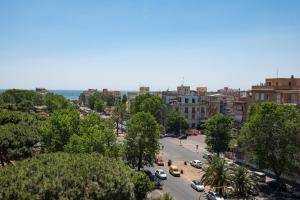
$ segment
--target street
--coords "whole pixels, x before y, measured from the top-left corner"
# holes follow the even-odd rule
[[[168,160],[177,161],[185,161],[189,162],[196,159],[203,161],[202,157],[205,152],[204,136],[192,136],[187,139],[182,141],[182,146],[180,146],[180,141],[176,138],[164,138],[160,140],[161,146],[164,146],[161,151],[161,155],[165,163],[165,167],[159,167],[157,166],[150,168],[154,173],[155,169],[163,169],[168,175],[168,179],[165,181],[164,186],[162,191],[156,190],[150,194],[152,196],[157,196],[161,195],[166,192],[170,193],[174,200],[198,200],[200,196],[203,196],[203,193],[197,192],[190,186],[191,182],[183,177],[177,178],[169,174],[167,164]],[[199,149],[197,153],[196,146],[196,142],[199,145]]]

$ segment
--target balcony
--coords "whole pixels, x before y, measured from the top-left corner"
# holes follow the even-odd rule
[[[263,85],[252,86],[252,90],[300,90],[300,87],[298,86],[269,86],[265,84]]]

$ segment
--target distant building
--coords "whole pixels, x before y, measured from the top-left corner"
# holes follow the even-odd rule
[[[89,97],[96,93],[97,91],[97,89],[88,89],[88,90],[81,93],[79,97],[79,101],[78,102],[80,106],[87,107],[89,106]]]
[[[139,94],[145,94],[150,92],[150,87],[148,87],[142,86],[141,88],[140,86]]]
[[[196,89],[198,94],[206,94],[208,91],[207,87],[197,87]]]
[[[45,95],[47,95],[49,93],[47,89],[45,88],[36,88],[35,91],[40,94]]]
[[[182,86],[177,87],[177,91],[168,91],[162,92],[162,98],[167,107],[170,112],[173,111],[177,111],[182,115],[186,117],[189,121],[191,129],[192,128],[196,128],[201,122],[205,122],[208,118],[208,107],[209,103],[206,96],[198,94],[196,91],[192,91],[190,90],[190,86],[186,86],[180,85]]]
[[[300,105],[300,78],[296,78],[295,79],[293,75],[289,78],[267,78],[264,83],[256,86],[252,86],[251,94],[249,100],[250,103],[254,102],[259,103],[263,102],[270,101],[274,102],[278,104],[285,104]]]

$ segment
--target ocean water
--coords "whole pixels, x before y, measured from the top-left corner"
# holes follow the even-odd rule
[[[55,94],[61,95],[70,100],[78,100],[80,95],[83,91],[84,90],[49,90],[49,92],[51,92]],[[128,92],[126,91],[121,91],[121,95],[124,96],[122,95],[127,95]],[[4,89],[0,89],[0,93],[4,92],[6,90]]]

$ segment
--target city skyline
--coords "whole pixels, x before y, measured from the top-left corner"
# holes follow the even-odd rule
[[[11,88],[32,89],[36,87],[43,87],[51,89],[67,89],[108,88],[114,90],[138,90],[138,86],[150,86],[152,90],[172,90],[183,83],[194,88],[198,86],[207,86],[209,90],[216,90],[227,86],[233,88],[249,89],[254,85],[264,82],[265,78],[278,76],[288,78],[292,75],[300,77],[300,45],[299,1],[292,1],[288,3],[281,1],[232,1],[189,1],[188,3],[180,1],[117,1],[113,2],[91,1],[87,3],[70,1],[51,1],[45,2],[30,1],[0,2],[0,15],[0,88],[6,89]]]

